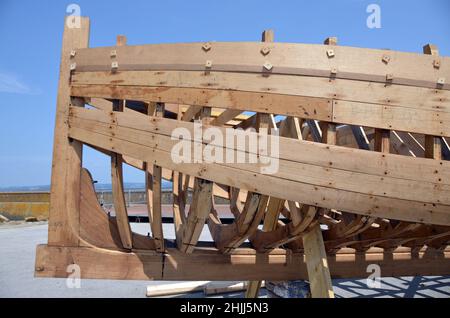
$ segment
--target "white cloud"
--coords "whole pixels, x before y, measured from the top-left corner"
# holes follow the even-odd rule
[[[40,94],[40,90],[31,88],[25,83],[19,79],[19,77],[14,74],[8,73],[4,73],[0,72],[0,92],[11,93],[31,95],[35,95]]]

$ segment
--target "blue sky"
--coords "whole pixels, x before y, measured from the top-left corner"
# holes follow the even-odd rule
[[[59,63],[63,25],[67,6],[73,2],[81,7],[81,15],[91,17],[91,46],[103,46],[114,45],[116,35],[123,34],[127,36],[129,45],[150,43],[209,41],[259,41],[262,30],[270,28],[275,29],[275,41],[284,42],[321,43],[327,36],[338,36],[340,45],[376,48],[388,48],[402,51],[421,52],[423,44],[432,43],[438,45],[441,55],[450,55],[450,0],[408,1],[400,0],[392,1],[358,0],[336,1],[188,1],[114,1],[0,0],[0,124],[0,187],[49,184],[50,180],[53,134]],[[85,164],[99,182],[110,183],[109,159],[86,149],[84,156]],[[373,3],[381,7],[381,29],[370,29],[366,27],[367,6]],[[128,167],[125,171],[125,182],[143,182],[143,174]]]

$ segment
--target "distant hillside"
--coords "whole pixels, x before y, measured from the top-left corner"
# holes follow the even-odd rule
[[[0,187],[0,192],[46,192],[50,191],[50,185],[38,185],[34,186],[24,186],[4,187]],[[124,190],[141,190],[145,188],[145,183],[124,183]],[[96,182],[95,187],[96,191],[111,191],[112,187],[111,184],[97,183]],[[163,189],[169,189],[172,187],[172,183],[164,180],[162,185]]]

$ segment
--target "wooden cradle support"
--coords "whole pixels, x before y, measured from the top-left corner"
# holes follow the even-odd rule
[[[309,279],[315,297],[332,297],[331,278],[368,277],[367,265],[380,264],[382,276],[422,275],[450,275],[450,164],[447,160],[450,116],[450,58],[437,55],[436,46],[426,45],[423,55],[382,50],[361,49],[337,46],[337,38],[328,38],[324,45],[273,43],[273,32],[265,32],[261,43],[200,43],[129,46],[124,36],[119,36],[115,47],[88,48],[89,19],[82,17],[80,27],[65,26],[58,93],[53,156],[48,244],[37,246],[35,275],[39,277],[67,277],[67,266],[74,263],[80,266],[82,278],[183,280],[252,280],[250,294],[256,295],[260,280]],[[123,163],[145,172],[149,228],[149,236],[135,234],[130,226],[123,186]],[[82,165],[82,146],[88,146],[110,157],[115,216],[107,215],[97,200],[91,175]],[[249,140],[266,140],[280,146],[276,154],[247,144],[242,147],[195,135],[198,122],[224,136],[230,131],[243,131]],[[161,192],[163,178],[172,182],[175,240],[168,240],[163,230]],[[265,174],[263,161],[254,163],[208,162],[203,152],[209,146],[220,152],[253,157],[278,164],[278,170]],[[172,151],[182,140],[190,150],[200,149],[200,160],[192,162],[175,162]],[[227,200],[234,220],[225,225],[214,201],[218,196]],[[213,242],[199,242],[203,229],[209,229]],[[178,129],[188,132],[187,136],[173,136]]]

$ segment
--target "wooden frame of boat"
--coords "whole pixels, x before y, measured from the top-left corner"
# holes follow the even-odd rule
[[[313,297],[333,297],[331,277],[367,277],[368,264],[379,264],[383,276],[450,274],[450,170],[448,138],[450,134],[450,58],[439,56],[436,46],[426,45],[422,54],[338,46],[336,38],[327,38],[323,45],[276,43],[272,31],[264,31],[262,42],[230,43],[215,42],[127,46],[125,37],[118,35],[116,47],[88,48],[89,19],[81,16],[79,28],[65,27],[62,52],[54,140],[48,244],[38,246],[35,272],[37,277],[67,277],[66,267],[74,262],[80,266],[82,278],[180,280],[251,280],[246,296],[256,297],[260,280],[309,279]],[[224,133],[226,128],[242,128],[255,138],[276,138],[279,143],[279,170],[272,174],[261,173],[261,164],[198,163],[174,163],[170,152],[176,141],[171,134],[179,126],[193,133],[195,119]],[[123,190],[122,164],[128,164],[145,171],[151,236],[142,236],[131,232]],[[90,174],[82,165],[82,148],[86,145],[110,156],[115,217],[107,216],[98,203]],[[161,179],[173,182],[173,219],[177,240],[167,240],[163,233],[161,209]],[[234,221],[225,225],[215,211],[214,196],[229,199]],[[214,242],[199,242],[199,236],[206,223]],[[232,144],[228,150],[270,157],[247,146],[243,151]],[[186,140],[192,147],[206,147],[206,141],[194,138]],[[187,194],[193,192],[191,205],[187,205]]]

